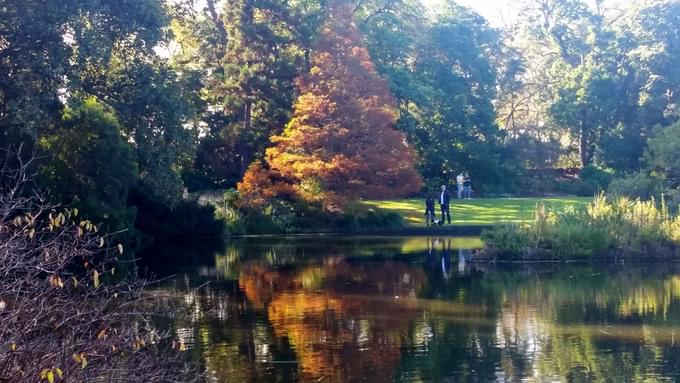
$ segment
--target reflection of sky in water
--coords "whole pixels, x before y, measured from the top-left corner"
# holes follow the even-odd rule
[[[680,321],[680,265],[628,265],[624,266],[544,265],[505,267],[466,263],[472,253],[455,247],[474,240],[418,238],[371,238],[363,240],[336,239],[307,246],[303,240],[230,245],[215,255],[208,254],[204,263],[173,271],[178,275],[165,289],[166,295],[177,297],[188,309],[189,316],[171,325],[192,358],[207,367],[209,379],[216,382],[322,381],[331,382],[360,381],[530,381],[680,381],[680,350],[676,344]]]

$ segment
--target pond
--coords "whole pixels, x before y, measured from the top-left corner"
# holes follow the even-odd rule
[[[545,264],[503,266],[465,263],[472,250],[482,245],[477,238],[375,237],[309,237],[295,238],[253,237],[216,245],[202,241],[154,249],[145,271],[168,277],[160,291],[182,302],[190,311],[189,317],[170,323],[189,355],[204,366],[211,382],[411,382],[434,381],[465,382],[566,381],[573,382],[680,381],[680,265],[671,264],[627,264],[623,265]]]

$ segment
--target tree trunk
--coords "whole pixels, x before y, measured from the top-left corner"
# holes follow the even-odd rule
[[[228,35],[225,27],[216,10],[214,0],[207,0],[207,6],[214,24],[218,30],[221,44],[224,51],[228,43]]]
[[[579,152],[582,169],[591,164],[591,154],[589,149],[590,133],[589,129],[587,125],[586,116],[586,111],[581,111],[582,116],[579,123]]]
[[[251,129],[252,102],[248,100],[245,104],[244,108],[243,125],[243,130],[241,134],[241,138],[239,141],[238,149],[240,161],[241,174],[245,174],[245,172],[250,164],[249,148],[245,139],[249,133]]]

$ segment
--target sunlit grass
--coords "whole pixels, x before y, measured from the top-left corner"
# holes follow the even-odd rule
[[[435,237],[421,237],[411,237],[405,240],[403,243],[401,251],[404,254],[408,254],[422,252],[426,251],[431,248],[438,250],[445,246],[447,249],[477,249],[482,248],[484,244],[480,237],[445,237],[441,238]]]
[[[533,221],[535,209],[538,203],[544,204],[546,208],[560,210],[571,207],[579,209],[584,208],[592,201],[592,197],[554,197],[550,198],[497,198],[462,200],[451,200],[451,211],[452,225],[489,225],[505,223],[517,223]],[[401,213],[408,225],[424,225],[424,200],[418,199],[405,199],[403,200],[369,200],[360,202],[363,206]],[[436,208],[437,218],[441,217],[438,204]]]

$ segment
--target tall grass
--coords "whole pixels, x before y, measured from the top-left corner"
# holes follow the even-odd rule
[[[542,204],[537,205],[533,222],[522,225],[508,225],[495,228],[484,233],[483,237],[489,249],[501,258],[514,259],[569,259],[603,257],[630,257],[667,258],[677,254],[680,247],[680,217],[671,215],[664,199],[658,202],[653,199],[645,201],[621,197],[611,201],[602,193],[595,198],[585,209],[568,208],[561,211],[549,210]]]

